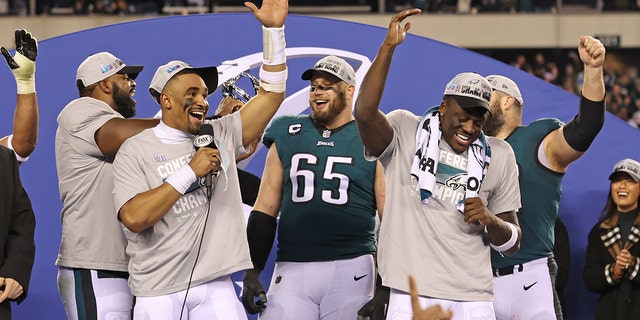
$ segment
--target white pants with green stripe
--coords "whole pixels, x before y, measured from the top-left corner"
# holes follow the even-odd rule
[[[75,269],[60,267],[58,271],[58,288],[67,316],[68,320],[130,320],[133,300],[127,281],[128,275],[124,272],[118,272],[83,269]]]

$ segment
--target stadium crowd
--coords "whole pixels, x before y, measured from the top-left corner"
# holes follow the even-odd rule
[[[604,74],[606,93],[606,102],[607,110],[635,128],[640,128],[640,79],[638,73],[638,66],[621,55],[612,54],[604,66]],[[582,85],[583,75],[577,54],[572,49],[561,54],[546,54],[539,50],[530,55],[521,53],[509,61],[504,61],[519,69],[560,87],[571,93],[579,94]],[[553,56],[552,60],[549,56]]]

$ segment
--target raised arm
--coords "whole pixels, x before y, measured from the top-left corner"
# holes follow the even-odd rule
[[[581,36],[579,43],[578,50],[580,58],[584,65],[584,80],[578,113],[576,117],[564,126],[546,136],[543,142],[547,158],[552,170],[565,173],[570,163],[580,158],[589,147],[603,126],[605,115],[605,89],[603,75],[603,65],[606,51],[604,45],[598,40],[589,36]]]
[[[264,0],[260,9],[250,2],[244,3],[253,12],[255,16],[263,25],[263,62],[260,72],[260,88],[258,94],[252,99],[239,111],[242,119],[243,145],[247,145],[260,136],[271,119],[275,114],[285,97],[287,75],[284,26],[288,11],[288,0]]]
[[[407,9],[393,16],[389,25],[388,32],[381,46],[377,55],[374,59],[362,82],[355,105],[355,110],[354,115],[361,138],[368,152],[378,157],[389,144],[393,136],[393,129],[383,113],[379,110],[379,106],[394,52],[396,47],[404,41],[407,32],[410,28],[412,22],[406,22],[403,27],[402,22],[408,17],[420,13],[421,9]]]
[[[12,57],[10,54],[3,46],[0,50],[12,72],[15,78],[17,87],[17,101],[14,115],[13,134],[11,141],[11,145],[9,145],[9,135],[0,139],[0,144],[13,149],[16,154],[22,158],[26,158],[34,151],[37,142],[39,118],[39,112],[35,86],[35,79],[36,59],[38,51],[37,39],[25,30],[15,30],[16,54]]]
[[[592,101],[602,101],[605,96],[605,88],[603,76],[603,62],[604,64],[606,50],[604,46],[599,40],[589,36],[581,36],[578,49],[580,58],[584,65],[584,84],[582,90],[582,95],[586,98]]]

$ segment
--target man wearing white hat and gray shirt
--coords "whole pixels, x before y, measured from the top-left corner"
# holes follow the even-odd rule
[[[136,114],[136,101],[131,98],[135,93],[136,84],[134,80],[143,67],[126,65],[122,60],[107,52],[100,52],[86,58],[77,69],[76,82],[80,97],[67,104],[57,117],[58,125],[55,141],[55,153],[60,195],[63,205],[61,212],[62,238],[56,263],[59,267],[58,278],[59,292],[69,319],[109,319],[118,315],[121,319],[128,319],[132,306],[132,296],[127,285],[127,273],[128,259],[125,253],[125,239],[115,215],[112,192],[113,188],[112,161],[121,144],[131,136],[158,123],[158,119],[129,119]]]
[[[204,120],[210,107],[206,97],[216,89],[218,80],[216,67],[195,68],[184,62],[175,60],[158,67],[148,89],[161,108],[161,122],[155,127],[144,131],[124,143],[114,162],[114,195],[116,212],[125,229],[129,262],[129,284],[136,301],[134,308],[134,319],[173,319],[208,320],[247,319],[246,313],[239,301],[230,277],[231,273],[252,268],[246,236],[245,219],[235,161],[237,156],[246,152],[246,147],[260,136],[284,99],[287,74],[285,50],[284,24],[288,9],[287,0],[263,0],[260,10],[250,2],[246,3],[263,26],[263,62],[260,72],[260,91],[237,112],[209,122]]]
[[[485,77],[492,85],[491,115],[484,127],[485,134],[505,140],[513,147],[520,170],[519,177],[522,199],[522,207],[518,214],[523,236],[520,251],[513,256],[506,256],[492,250],[492,264],[494,275],[494,305],[498,319],[562,319],[562,312],[554,287],[557,265],[553,257],[555,221],[558,216],[558,205],[561,195],[562,178],[569,165],[584,154],[603,126],[605,110],[604,98],[605,94],[602,65],[605,57],[605,48],[599,40],[588,36],[582,36],[579,41],[578,50],[580,58],[584,64],[584,82],[577,116],[565,125],[558,119],[540,119],[525,126],[522,125],[522,112],[524,103],[521,92],[515,82],[503,76],[493,75]]]
[[[383,285],[391,287],[387,319],[410,319],[413,312],[408,277],[413,275],[421,306],[426,307],[439,304],[445,309],[453,311],[453,319],[494,319],[492,279],[490,261],[490,246],[507,255],[515,253],[519,249],[520,234],[516,213],[520,205],[520,194],[517,179],[517,169],[513,152],[506,142],[483,135],[482,129],[489,111],[491,88],[488,82],[477,73],[465,72],[457,74],[445,86],[439,104],[427,109],[422,116],[403,110],[395,110],[385,115],[378,109],[394,52],[404,40],[410,25],[401,23],[408,17],[419,13],[420,9],[406,9],[392,18],[385,38],[363,81],[355,106],[355,117],[365,148],[365,154],[371,159],[377,159],[383,164],[387,186],[384,213],[379,232],[378,265]]]
[[[374,262],[376,211],[381,215],[384,195],[384,180],[381,165],[364,159],[363,148],[352,113],[356,81],[354,69],[343,59],[335,56],[328,56],[317,61],[315,65],[302,74],[302,79],[310,82],[309,103],[311,115],[284,115],[274,119],[264,133],[263,142],[269,148],[258,197],[249,218],[247,231],[254,269],[247,271],[244,277],[243,302],[249,313],[260,313],[260,319],[354,319],[359,309],[372,297],[376,275]],[[276,232],[278,214],[280,218],[277,259],[267,296],[257,276],[264,269]]]

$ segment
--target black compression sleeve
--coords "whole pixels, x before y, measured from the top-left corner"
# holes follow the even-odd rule
[[[563,130],[564,138],[571,147],[577,151],[583,152],[587,150],[603,126],[605,117],[605,104],[604,100],[596,102],[587,99],[581,96],[580,101],[579,112],[570,122],[566,124]]]
[[[253,210],[249,217],[247,227],[247,235],[251,258],[255,268],[259,269],[261,271],[263,270],[269,256],[275,237],[277,223],[276,218],[259,211]]]

